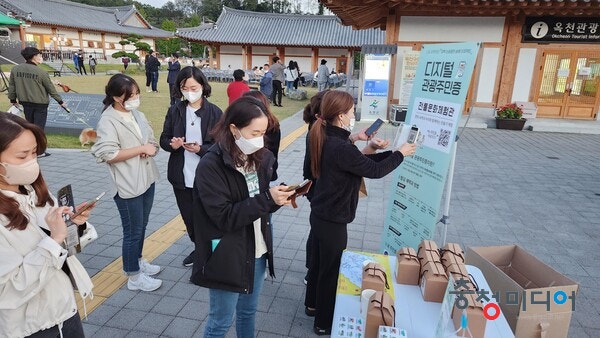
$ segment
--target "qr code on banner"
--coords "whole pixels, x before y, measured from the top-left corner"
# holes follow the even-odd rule
[[[441,129],[440,131],[440,135],[438,139],[438,145],[445,147],[447,147],[449,143],[450,139],[451,131],[449,130]]]

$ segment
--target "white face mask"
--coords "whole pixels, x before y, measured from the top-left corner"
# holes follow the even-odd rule
[[[350,132],[353,130],[355,123],[355,118],[351,118],[349,121],[349,125],[345,125],[342,118],[340,116],[341,127],[346,130]]]
[[[240,131],[239,139],[236,139],[235,142],[238,147],[244,154],[249,155],[254,153],[264,147],[264,140],[263,136],[261,136],[249,139],[244,138]]]
[[[36,158],[29,161],[18,165],[6,163],[0,163],[0,165],[4,167],[6,171],[5,175],[0,174],[9,185],[28,185],[33,183],[38,177],[40,173],[40,169]]]
[[[199,91],[183,91],[182,94],[186,100],[188,100],[189,103],[194,103],[201,99],[202,97],[203,92],[201,88]]]
[[[125,101],[124,106],[125,109],[129,111],[135,110],[139,108],[140,104],[140,99],[138,96],[138,98]]]

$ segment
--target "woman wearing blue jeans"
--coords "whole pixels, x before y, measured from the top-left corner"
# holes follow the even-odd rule
[[[117,74],[110,79],[106,87],[105,108],[97,125],[98,141],[92,148],[92,152],[99,162],[107,162],[116,190],[114,198],[120,214],[123,230],[122,254],[123,258],[123,269],[129,278],[127,285],[129,290],[154,291],[162,285],[161,280],[150,277],[159,273],[161,268],[146,261],[142,256],[142,252],[146,229],[154,197],[155,182],[159,179],[158,169],[153,158],[159,149],[150,126],[143,113],[137,110],[140,103],[140,90],[135,80],[125,74]]]
[[[286,192],[286,186],[269,187],[275,161],[272,153],[264,147],[263,137],[269,125],[265,104],[255,98],[244,96],[234,101],[227,109],[213,131],[215,143],[198,164],[194,185],[194,207],[195,256],[191,280],[195,284],[209,288],[210,308],[204,337],[224,337],[231,325],[235,313],[237,337],[254,337],[255,314],[268,263],[269,274],[274,277],[272,232],[269,214],[290,203],[287,198],[294,192]]]

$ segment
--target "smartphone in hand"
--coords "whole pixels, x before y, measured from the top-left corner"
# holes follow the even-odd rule
[[[407,141],[407,143],[412,144],[416,143],[420,134],[419,129],[417,126],[413,125],[411,128]]]
[[[183,145],[189,146],[193,146],[198,144],[198,142],[186,142],[182,144],[185,144]]]
[[[85,206],[78,210],[77,211],[73,216],[73,218],[74,218],[82,214],[83,212],[92,207],[105,195],[105,192],[103,192],[100,194],[95,198],[87,202]]]
[[[307,185],[310,181],[311,180],[307,179],[302,182],[301,183],[288,186],[286,190],[284,191],[289,192],[301,189],[302,188]]]
[[[374,121],[372,125],[368,127],[365,133],[368,137],[371,137],[376,131],[380,129],[384,122],[384,121],[379,118],[375,121]]]

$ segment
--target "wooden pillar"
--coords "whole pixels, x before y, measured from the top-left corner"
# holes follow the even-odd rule
[[[279,56],[282,63],[285,63],[285,47],[277,47],[277,51],[278,55]]]
[[[26,35],[24,25],[24,23],[21,23],[19,26],[19,35],[21,42],[22,49],[24,49],[26,46]]]
[[[214,57],[213,52],[213,47],[212,45],[208,45],[209,57],[208,64],[210,69],[211,68],[213,67],[213,61]]]
[[[505,42],[503,41],[504,54],[500,76],[500,83],[496,107],[510,102],[512,95],[521,42],[521,31],[524,19],[525,18],[516,18],[506,17],[505,28],[508,32]]]
[[[79,41],[79,46],[81,47],[79,47],[83,52],[83,31],[78,31]]]
[[[105,33],[101,33],[101,37],[102,51],[105,62],[107,60],[106,51]]]
[[[390,9],[387,16],[386,25],[386,33],[385,42],[386,44],[395,45],[398,39],[399,29],[399,19],[397,16],[395,9]],[[397,53],[391,54],[390,65],[389,83],[388,92],[388,100],[387,105],[397,103],[397,100],[394,100],[395,84],[396,71],[397,59],[398,58]],[[387,109],[388,115],[391,109]]]
[[[217,45],[216,48],[216,60],[217,64],[216,67],[217,69],[221,69],[220,58],[220,45]]]
[[[246,60],[245,69],[252,69],[253,65],[252,64],[252,58],[253,60],[252,53],[252,47],[253,46],[250,45],[246,46]]]
[[[316,72],[319,64],[320,64],[319,60],[318,59],[318,48],[314,47],[313,47],[311,51],[311,72]]]

